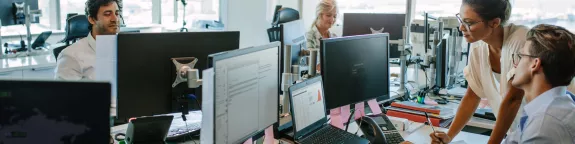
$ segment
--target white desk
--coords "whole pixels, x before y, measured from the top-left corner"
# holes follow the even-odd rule
[[[408,134],[403,138],[407,141],[409,141],[416,144],[429,144],[431,141],[430,135],[433,131],[431,127],[427,125],[425,125],[412,133]],[[461,140],[465,141],[465,143],[470,144],[484,144],[488,142],[489,138],[490,137],[478,134],[475,134],[462,131],[454,138],[453,138],[452,142],[460,141]],[[433,127],[437,131],[442,131],[447,132],[447,129],[443,128]]]

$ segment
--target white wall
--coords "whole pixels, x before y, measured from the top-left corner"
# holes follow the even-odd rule
[[[222,20],[227,31],[240,31],[240,48],[261,45],[265,44],[269,42],[267,35],[266,30],[271,27],[271,22],[268,22],[266,17],[268,12],[267,11],[267,5],[268,0],[221,0],[221,7]]]

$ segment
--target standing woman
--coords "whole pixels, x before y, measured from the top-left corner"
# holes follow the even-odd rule
[[[509,0],[462,0],[462,5],[460,8],[460,13],[456,15],[460,23],[460,29],[463,33],[466,41],[472,43],[470,51],[469,65],[464,70],[465,77],[469,84],[467,91],[461,102],[456,114],[455,118],[447,133],[439,132],[430,134],[433,143],[448,143],[460,132],[470,119],[474,112],[477,108],[482,98],[487,100],[497,117],[497,121],[490,138],[490,143],[500,143],[503,138],[511,126],[511,132],[516,129],[516,125],[520,116],[515,116],[523,112],[517,112],[522,105],[523,95],[523,91],[511,86],[510,83],[514,75],[512,60],[512,54],[525,45],[527,33],[529,29],[527,27],[507,23],[509,19],[511,11],[511,5]]]
[[[310,29],[306,34],[307,42],[307,49],[310,50],[314,49],[319,51],[320,47],[320,39],[325,39],[330,38],[337,37],[337,35],[329,31],[329,30],[334,24],[336,20],[338,10],[337,5],[335,0],[321,0],[319,4],[317,5],[316,10],[316,17]],[[319,66],[320,60],[318,54],[318,64],[316,69],[319,70]],[[307,55],[309,54],[304,54]]]

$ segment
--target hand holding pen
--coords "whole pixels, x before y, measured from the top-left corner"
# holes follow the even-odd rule
[[[445,132],[440,131],[436,131],[431,123],[431,121],[427,113],[425,111],[424,113],[426,117],[427,121],[427,122],[430,126],[431,127],[433,132],[430,135],[432,141],[430,142],[433,144],[445,144],[450,143],[451,139]]]

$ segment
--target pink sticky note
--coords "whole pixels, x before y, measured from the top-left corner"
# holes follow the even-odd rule
[[[249,139],[242,144],[253,144],[253,141],[251,137],[250,139]]]
[[[365,107],[364,102],[360,102],[360,103],[355,104],[355,120],[356,120],[362,117],[363,116],[365,116],[364,105]]]
[[[379,105],[376,100],[377,99],[371,99],[373,100],[369,100],[368,103],[369,106],[373,113],[373,114],[378,115],[382,113],[381,109]]]
[[[343,129],[343,123],[341,119],[341,109],[339,108],[335,108],[330,110],[330,117],[331,119],[330,124],[341,129]]]
[[[341,109],[341,116],[343,120],[343,123],[347,123],[348,122],[350,118],[349,119],[350,113],[350,105],[345,105],[347,106],[342,106]]]
[[[265,133],[264,144],[273,144],[274,142],[274,137],[273,126],[268,127],[265,131]]]
[[[425,104],[430,105],[438,105],[438,103],[434,100],[430,99],[429,97],[425,97],[424,102]]]

